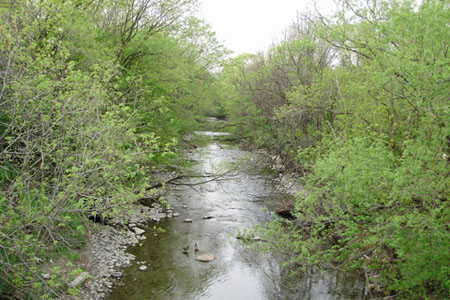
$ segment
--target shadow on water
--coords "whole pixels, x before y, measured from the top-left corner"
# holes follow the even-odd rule
[[[288,271],[281,267],[284,260],[273,254],[268,254],[247,248],[235,238],[237,232],[241,229],[264,223],[270,220],[270,215],[264,208],[273,209],[286,195],[277,194],[274,189],[273,172],[267,172],[267,165],[262,157],[240,150],[237,146],[210,139],[190,155],[189,159],[195,162],[188,172],[205,175],[227,173],[218,180],[192,186],[177,186],[166,193],[166,199],[175,212],[181,215],[156,224],[165,231],[148,228],[146,232],[147,239],[141,246],[129,248],[129,252],[137,256],[133,265],[125,269],[120,285],[116,285],[108,299],[113,300],[133,299],[180,300],[220,300],[303,299],[308,300],[362,299],[364,292],[364,282],[358,277],[345,276],[341,273],[331,272],[300,274],[288,280]],[[214,262],[204,263],[195,260],[196,255],[210,252],[218,258]],[[227,133],[203,132],[196,132],[197,135],[209,136],[213,138]],[[144,262],[149,268],[145,271],[139,271],[139,263]],[[190,179],[191,185],[205,180],[205,178]],[[190,245],[187,255],[183,253],[183,247]],[[194,243],[198,243],[199,253],[194,251]],[[185,218],[193,219],[192,223],[183,222]],[[211,219],[203,219],[209,215]]]

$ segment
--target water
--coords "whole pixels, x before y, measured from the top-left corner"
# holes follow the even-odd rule
[[[207,177],[199,177],[178,183],[188,183],[193,186],[180,185],[173,188],[166,195],[167,200],[180,215],[157,224],[165,232],[151,226],[146,232],[147,239],[142,246],[132,247],[128,251],[137,256],[135,263],[124,270],[123,285],[116,285],[108,299],[113,300],[135,299],[176,300],[221,300],[306,299],[310,300],[363,299],[364,283],[358,276],[345,276],[341,273],[329,272],[299,274],[293,279],[287,279],[288,271],[281,267],[283,259],[273,254],[265,254],[259,251],[250,249],[236,239],[237,231],[270,221],[269,211],[263,209],[273,210],[286,196],[275,192],[273,177],[267,170],[267,166],[262,157],[240,150],[237,146],[219,142],[215,138],[225,134],[210,132],[196,132],[196,134],[214,138],[197,149],[190,157],[195,164],[185,173],[207,176],[214,174],[222,174],[221,178]],[[218,257],[214,262],[204,263],[195,260],[196,255],[210,253]],[[136,261],[145,261],[148,266],[148,271],[140,271]],[[187,255],[183,253],[183,247],[190,245]],[[196,254],[193,249],[196,242],[200,251]],[[185,218],[193,219],[193,223],[184,223]],[[202,218],[206,216],[212,216],[211,220]]]

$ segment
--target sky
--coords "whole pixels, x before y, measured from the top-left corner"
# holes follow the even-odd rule
[[[334,0],[223,0],[201,0],[201,10],[199,16],[208,22],[216,33],[218,39],[223,42],[227,48],[235,52],[235,54],[246,53],[254,53],[267,50],[274,40],[281,38],[283,32],[293,21],[296,15],[297,11],[304,11],[309,7],[313,9],[314,5],[311,3],[316,3],[318,10],[322,13],[326,14],[332,12],[335,7]]]

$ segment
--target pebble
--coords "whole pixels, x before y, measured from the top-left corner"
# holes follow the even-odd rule
[[[192,219],[186,218],[188,219],[184,219],[184,222],[188,223],[192,223],[194,221]]]
[[[149,268],[147,266],[143,265],[142,264],[139,268],[139,270],[144,271],[145,271]]]
[[[180,215],[180,213],[173,213],[173,217],[179,217]]]
[[[116,271],[118,272],[113,272],[111,275],[112,277],[117,278],[121,277],[123,274],[122,272]]]

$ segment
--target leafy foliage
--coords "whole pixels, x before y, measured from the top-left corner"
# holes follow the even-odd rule
[[[288,231],[275,221],[267,230],[267,238],[273,241],[273,247],[293,252],[293,262],[325,263],[345,269],[363,269],[367,275],[369,293],[384,292],[404,299],[447,298],[450,291],[449,219],[450,179],[448,170],[450,162],[449,101],[450,84],[449,43],[449,7],[447,1],[425,1],[421,4],[400,1],[340,1],[338,14],[330,18],[308,15],[300,16],[288,31],[284,40],[264,54],[240,56],[225,67],[222,77],[222,88],[230,91],[225,102],[230,119],[240,123],[239,133],[258,146],[268,147],[286,159],[291,167],[307,175],[302,179],[308,191],[298,197],[296,204],[296,221],[290,223]]]
[[[88,216],[112,217],[142,196],[151,181],[152,172],[162,164],[170,164],[176,153],[179,137],[195,125],[194,116],[203,111],[202,104],[210,97],[208,86],[212,86],[215,80],[212,69],[226,52],[215,39],[209,28],[190,14],[197,5],[195,1],[154,1],[142,0],[82,1],[4,1],[0,6],[0,210],[0,294],[13,298],[57,298],[67,283],[53,272],[51,280],[46,281],[41,278],[40,266],[49,260],[52,252],[63,254],[82,246],[88,226]],[[200,48],[201,44],[183,35],[188,33],[210,43],[210,50]]]

